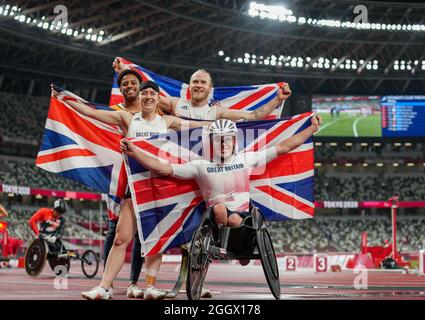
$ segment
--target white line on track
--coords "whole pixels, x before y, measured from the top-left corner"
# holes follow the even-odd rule
[[[364,117],[358,118],[353,122],[352,128],[354,133],[355,138],[356,137],[358,137],[358,132],[356,127],[359,120],[365,119],[366,117],[367,116],[362,116]]]
[[[340,120],[345,119],[343,118],[339,118],[334,120],[333,120],[327,123],[322,126],[321,125],[319,129],[316,133],[316,134],[319,133],[319,132],[332,124],[333,124]]]

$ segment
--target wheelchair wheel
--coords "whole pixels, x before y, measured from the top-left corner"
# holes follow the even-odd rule
[[[269,234],[266,228],[262,228],[258,230],[256,236],[257,240],[258,248],[261,258],[261,262],[266,279],[270,289],[273,295],[276,299],[280,299],[280,292],[279,271],[276,257],[272,242]]]
[[[87,278],[93,278],[97,273],[99,265],[99,260],[97,256],[94,251],[90,250],[86,250],[83,254],[81,258],[81,264],[82,270],[84,274]]]
[[[48,262],[51,269],[55,274],[57,276],[63,275],[62,274],[62,273],[66,268],[66,272],[68,275],[70,268],[70,259],[69,257],[63,258],[52,257],[48,259]]]
[[[28,248],[26,252],[25,259],[25,269],[28,275],[32,277],[37,277],[41,273],[44,268],[48,253],[48,248],[46,243],[44,240],[37,238],[31,244]]]
[[[186,282],[186,292],[189,300],[199,300],[201,295],[203,283],[207,273],[210,261],[210,253],[208,252],[211,240],[212,240],[212,231],[211,226],[207,224],[198,229],[195,233],[193,237],[190,249],[188,263],[188,272]]]

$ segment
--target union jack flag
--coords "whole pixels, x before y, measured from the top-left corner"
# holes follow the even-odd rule
[[[36,159],[36,165],[44,170],[58,174],[70,179],[75,180],[97,191],[120,198],[124,196],[127,185],[127,180],[123,158],[119,146],[119,142],[122,137],[122,131],[116,126],[108,125],[80,114],[67,104],[66,99],[74,99],[87,104],[94,108],[114,111],[110,108],[89,103],[71,92],[56,88],[59,93],[58,97],[51,97],[49,110],[46,122],[42,143]]]
[[[224,87],[214,87],[209,98],[212,101],[220,101],[221,106],[232,109],[249,111],[257,109],[275,97],[276,91],[285,83],[280,83],[244,86]],[[190,93],[188,84],[157,74],[149,70],[132,63],[122,58],[119,58],[125,66],[138,72],[141,76],[143,80],[153,80],[160,86],[161,94],[165,96],[176,97],[190,101]],[[123,97],[119,89],[117,81],[119,75],[115,72],[110,100],[110,105],[115,105],[123,102]],[[274,119],[280,116],[284,102],[274,110],[267,118]]]
[[[146,256],[155,254],[190,241],[193,233],[198,226],[205,206],[199,187],[194,179],[183,181],[173,177],[158,177],[148,171],[134,159],[127,155],[126,164],[130,188],[137,220],[139,235],[142,245],[142,255]],[[313,163],[313,143],[311,137],[304,144],[289,153],[280,156],[265,165],[262,171],[250,176],[250,193],[253,204],[259,207],[266,219],[275,221],[312,218],[314,214],[313,183],[314,168]],[[238,123],[238,148],[240,152],[259,151],[275,145],[308,127],[313,113],[309,112],[286,119],[246,122]],[[200,128],[173,134],[173,139],[168,134],[156,136],[146,140],[134,139],[135,145],[148,155],[169,163],[185,163],[205,156],[203,142],[207,140],[198,135],[198,139],[193,139],[193,132]]]

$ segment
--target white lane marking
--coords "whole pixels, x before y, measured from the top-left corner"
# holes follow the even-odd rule
[[[352,126],[355,138],[356,137],[358,137],[358,132],[356,127],[359,120],[365,119],[366,117],[367,116],[362,116],[364,117],[358,118],[354,121]]]
[[[317,134],[322,130],[334,123],[335,123],[340,120],[341,120],[346,118],[338,118],[340,119],[336,119],[329,122],[320,127],[318,131],[315,133]]]

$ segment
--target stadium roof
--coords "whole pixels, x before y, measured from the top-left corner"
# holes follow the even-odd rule
[[[112,77],[111,62],[115,56],[121,56],[161,74],[185,81],[196,68],[203,68],[211,71],[216,83],[226,85],[288,81],[297,93],[350,94],[413,94],[422,92],[425,78],[425,4],[369,1],[327,0],[246,1],[240,0],[195,0],[177,1],[173,0],[123,1],[114,0],[96,1],[5,1],[0,4],[0,90],[40,94],[49,92],[46,84],[52,80],[74,88],[86,88],[82,95],[93,98],[109,91]],[[69,23],[53,24],[65,8]],[[355,18],[366,10],[368,19],[355,24]]]

